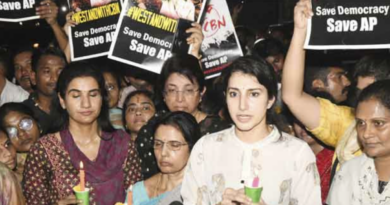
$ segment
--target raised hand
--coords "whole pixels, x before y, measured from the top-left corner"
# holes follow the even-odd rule
[[[192,25],[193,27],[186,30],[186,33],[191,33],[190,37],[189,37],[186,39],[188,44],[192,45],[192,49],[190,53],[191,54],[199,59],[201,57],[199,53],[203,39],[204,39],[204,34],[203,36],[201,25],[198,23],[193,23]]]
[[[307,19],[311,18],[313,15],[311,0],[300,0],[296,5],[294,9],[294,29],[301,29],[306,30],[307,28]]]
[[[45,0],[40,2],[40,6],[36,7],[36,14],[40,16],[40,18],[45,19],[47,23],[51,26],[58,23],[57,20],[58,8],[56,4],[52,1],[50,0]]]

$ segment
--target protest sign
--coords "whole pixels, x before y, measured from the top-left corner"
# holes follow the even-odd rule
[[[306,37],[305,48],[310,49],[367,49],[390,48],[390,16],[389,12],[390,5],[390,1],[378,0],[353,0],[318,0],[313,2],[312,0],[314,16],[309,20],[308,24],[307,39]]]
[[[202,27],[204,38],[201,49],[202,53],[202,57],[201,61],[206,79],[219,76],[221,71],[236,59],[243,55],[229,11],[227,4],[225,0],[210,0],[206,10]]]
[[[183,36],[177,33],[186,33],[178,31],[189,25],[187,21],[199,21],[204,5],[203,0],[174,0],[156,1],[152,0],[138,1],[128,0],[123,8],[115,34],[115,39],[110,48],[108,58],[128,64],[156,73],[160,73],[162,66],[166,59],[172,56],[172,51],[175,44],[180,44],[175,41],[175,36],[183,40]],[[184,19],[180,21],[177,19]]]
[[[110,47],[117,24],[121,8],[120,2],[113,0],[91,0],[89,4],[82,0],[73,0],[72,7],[75,12],[72,16],[72,19],[79,24],[70,28],[70,35],[69,42],[71,54],[71,61],[75,61],[93,58],[101,56],[107,55]]]
[[[36,15],[36,10],[35,12],[36,5],[39,5],[40,0],[4,0],[0,1],[0,21],[9,22],[18,22],[36,19],[40,19],[38,15]]]

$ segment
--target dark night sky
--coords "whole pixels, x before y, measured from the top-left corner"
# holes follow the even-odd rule
[[[0,23],[0,46],[4,47],[4,45],[12,49],[21,45],[38,43],[42,46],[44,46],[54,39],[52,32],[44,20],[34,20],[32,21],[23,22],[23,25],[16,23]],[[245,0],[243,9],[238,20],[238,25],[244,25],[255,30],[262,27],[280,22],[283,17],[279,15],[283,9],[280,5],[277,0]],[[230,8],[231,9],[237,4],[241,2],[241,0],[227,0]],[[59,14],[60,23],[63,23],[65,12],[60,11]],[[64,2],[61,4],[66,4],[67,0],[58,0],[55,2]],[[291,1],[289,0],[279,0],[281,2]]]

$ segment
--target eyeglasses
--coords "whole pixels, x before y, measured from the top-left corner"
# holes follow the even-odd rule
[[[110,84],[106,85],[105,87],[108,92],[114,89],[115,88],[114,85]]]
[[[193,97],[195,93],[199,91],[199,89],[186,89],[181,91],[177,89],[168,89],[164,91],[165,95],[168,97],[175,97],[181,92],[186,97]]]
[[[154,149],[162,149],[165,143],[167,145],[168,149],[172,150],[173,151],[178,151],[180,150],[182,146],[188,145],[188,144],[177,141],[170,141],[164,142],[160,140],[155,139],[154,142],[154,146],[153,144]]]
[[[32,129],[33,127],[33,120],[30,118],[24,118],[19,122],[18,127],[7,127],[7,133],[10,139],[16,139],[18,136],[18,128],[20,129],[21,130],[28,131]]]

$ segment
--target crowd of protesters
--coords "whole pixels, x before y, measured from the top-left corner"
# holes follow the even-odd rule
[[[81,203],[72,189],[80,183],[80,169],[85,170],[85,187],[89,189],[89,204],[112,205],[118,202],[139,205],[171,204],[202,205],[258,204],[263,205],[311,205],[390,204],[390,81],[390,56],[388,51],[373,52],[348,62],[330,57],[324,53],[312,55],[303,48],[308,27],[308,20],[313,14],[310,0],[299,0],[294,9],[294,27],[289,34],[276,29],[266,34],[257,35],[248,28],[237,26],[237,31],[244,56],[237,59],[225,69],[219,77],[205,80],[200,61],[200,46],[204,37],[199,24],[193,23],[187,43],[192,45],[190,54],[178,53],[166,60],[159,75],[128,65],[118,63],[103,57],[71,63],[66,29],[74,24],[68,14],[66,24],[62,28],[57,21],[58,8],[54,2],[46,0],[37,8],[37,14],[48,22],[57,41],[45,48],[32,48],[28,46],[0,53],[0,205],[64,205]],[[260,202],[253,203],[243,190],[246,181],[257,177],[263,189]],[[242,8],[236,7],[232,15],[234,20]],[[132,197],[126,196],[131,186]]]

